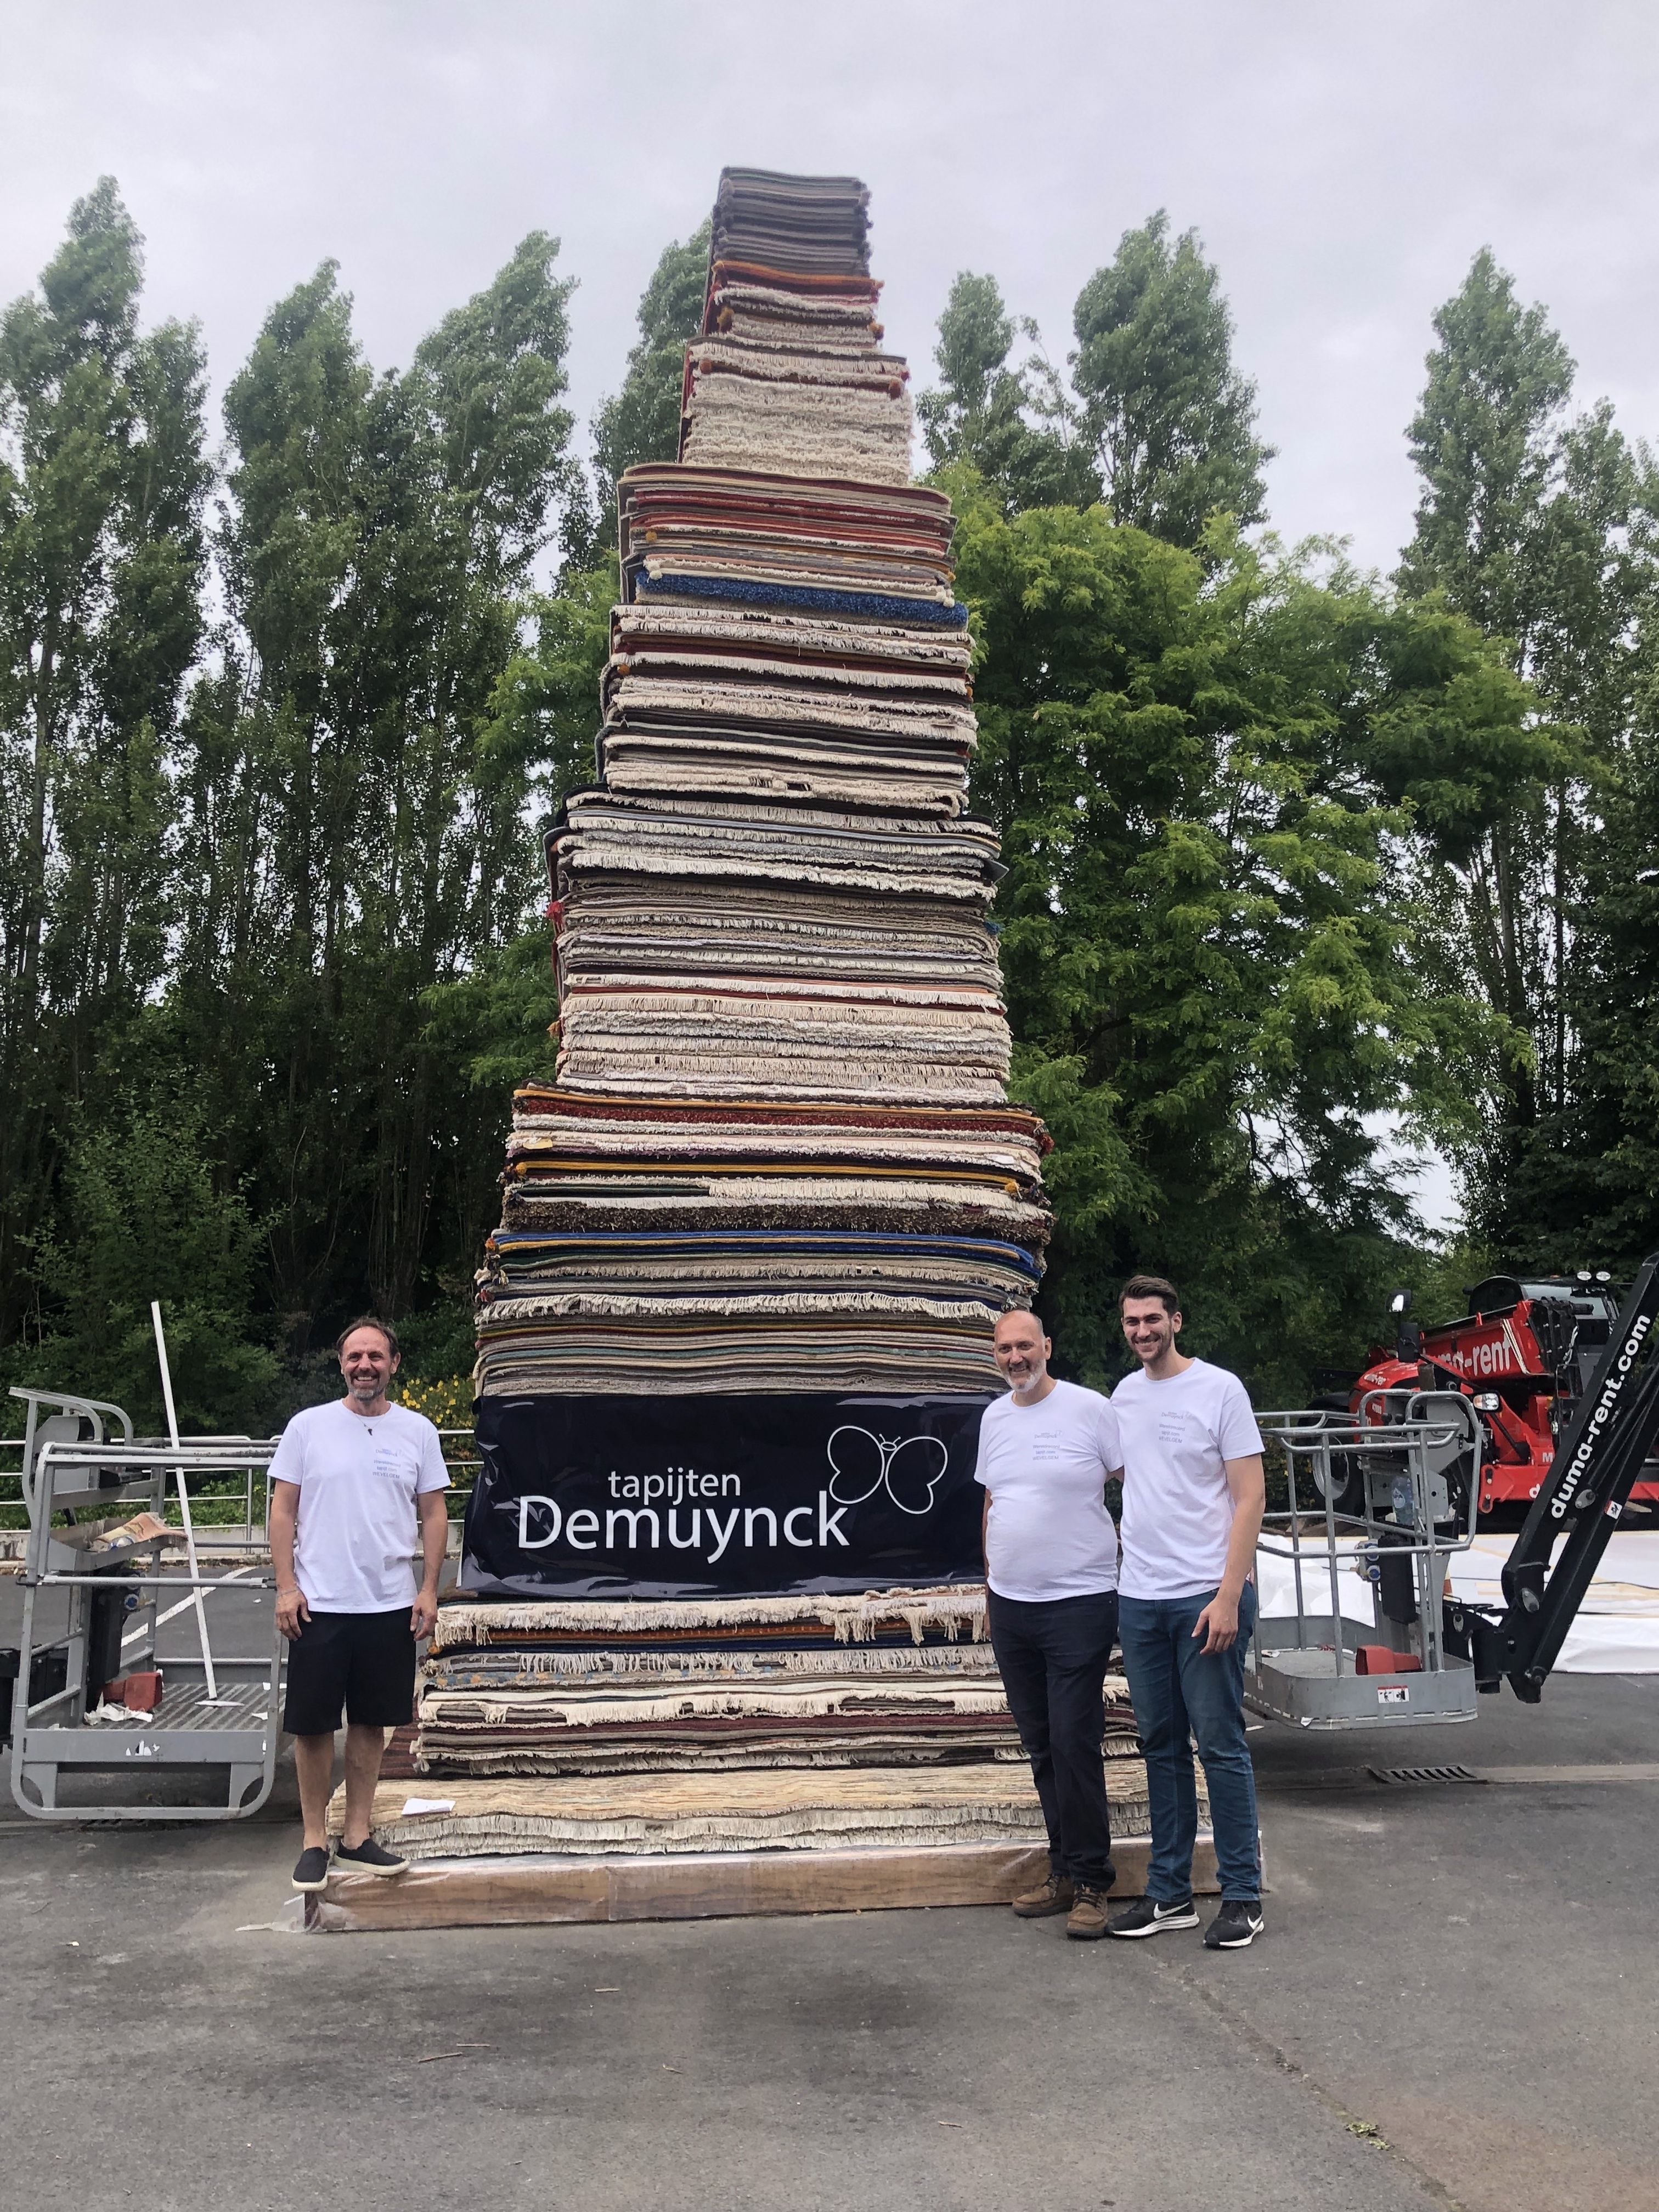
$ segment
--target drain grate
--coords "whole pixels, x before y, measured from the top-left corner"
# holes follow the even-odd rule
[[[1375,1781],[1387,1785],[1440,1784],[1483,1784],[1485,1778],[1463,1765],[1454,1764],[1389,1768],[1369,1766],[1366,1771]]]

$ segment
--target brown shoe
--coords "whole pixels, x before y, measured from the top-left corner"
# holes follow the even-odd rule
[[[1071,1939],[1091,1941],[1103,1938],[1107,1931],[1107,1900],[1104,1892],[1079,1883],[1075,1888],[1075,1897],[1067,1918],[1066,1935]]]
[[[1060,1876],[1051,1870],[1044,1882],[1038,1887],[1016,1895],[1011,1902],[1016,1915],[1024,1917],[1051,1917],[1071,1910],[1073,1902],[1074,1887],[1070,1879]]]

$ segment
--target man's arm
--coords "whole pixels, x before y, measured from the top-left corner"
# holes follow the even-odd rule
[[[1235,1508],[1224,1574],[1216,1595],[1199,1616],[1192,1635],[1204,1638],[1201,1650],[1206,1655],[1228,1650],[1237,1640],[1239,1599],[1250,1572],[1265,1511],[1265,1479],[1262,1456],[1258,1453],[1224,1462],[1226,1479]]]
[[[987,1543],[989,1507],[991,1500],[988,1490],[985,1493],[982,1504],[981,1526],[981,1556],[988,1583],[988,1552]]]
[[[280,1632],[289,1641],[297,1640],[303,1623],[310,1618],[307,1601],[295,1580],[294,1553],[301,1485],[278,1480],[273,1482],[268,1522],[269,1542],[276,1588],[276,1618]]]
[[[423,1563],[423,1578],[411,1612],[410,1628],[417,1638],[429,1633],[435,1622],[440,1581],[447,1550],[449,1524],[445,1489],[436,1488],[418,1493],[416,1500],[421,1530]]]

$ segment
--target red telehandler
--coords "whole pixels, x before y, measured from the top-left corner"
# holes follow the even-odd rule
[[[1572,1277],[1491,1276],[1468,1291],[1466,1317],[1425,1328],[1410,1318],[1411,1292],[1400,1291],[1390,1302],[1397,1333],[1393,1350],[1377,1349],[1347,1394],[1317,1400],[1320,1408],[1360,1417],[1369,1393],[1458,1392],[1469,1400],[1482,1428],[1478,1511],[1535,1501],[1548,1475],[1558,1444],[1605,1353],[1620,1314],[1609,1275],[1583,1271]],[[1335,1505],[1340,1512],[1361,1510],[1359,1465],[1337,1461]],[[1659,1503],[1659,1464],[1631,1492],[1632,1504]],[[1369,1398],[1369,1419],[1384,1418],[1389,1401]]]

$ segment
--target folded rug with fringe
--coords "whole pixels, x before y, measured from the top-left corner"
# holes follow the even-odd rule
[[[997,1760],[967,1765],[893,1769],[655,1771],[634,1777],[447,1783],[447,1811],[405,1817],[406,1783],[381,1785],[371,1816],[380,1840],[416,1858],[530,1852],[647,1854],[769,1850],[795,1851],[880,1845],[1043,1841],[1042,1812],[1028,1772],[1015,1762]],[[1104,1769],[1115,1833],[1145,1835],[1149,1826],[1144,1770],[1139,1759],[1109,1760]],[[330,1806],[330,1833],[342,1832],[343,1790]]]
[[[562,1644],[664,1639],[694,1649],[700,1639],[713,1638],[715,1649],[733,1635],[764,1650],[782,1637],[801,1643],[858,1645],[889,1642],[988,1642],[986,1595],[983,1587],[942,1585],[838,1595],[796,1594],[665,1600],[513,1600],[483,1602],[459,1597],[441,1603],[429,1648],[434,1654],[451,1650]]]

